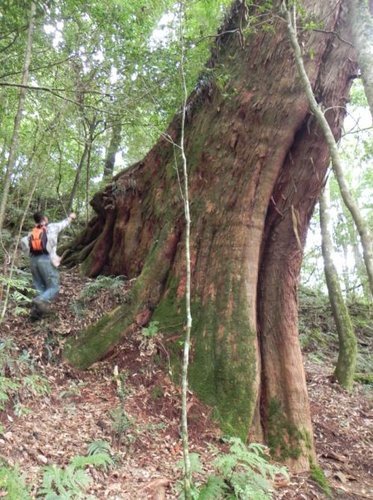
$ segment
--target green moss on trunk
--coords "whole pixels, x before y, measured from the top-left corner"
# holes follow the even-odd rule
[[[225,280],[229,283],[214,300],[209,300],[203,304],[199,301],[192,302],[192,348],[189,375],[190,386],[203,401],[214,407],[214,413],[224,432],[228,434],[238,436],[246,441],[252,421],[257,394],[255,386],[256,372],[255,336],[249,324],[247,305],[243,299],[240,284],[227,276]],[[167,343],[171,356],[174,375],[178,377],[180,370],[180,358],[183,336],[183,326],[185,322],[185,298],[177,299],[178,280],[170,277],[167,286],[167,293],[163,298],[154,313],[152,319],[159,322],[160,331],[167,332],[173,341]]]
[[[64,352],[64,358],[71,364],[77,368],[82,369],[86,369],[97,360],[102,358],[119,339],[131,322],[126,318],[120,306],[104,316],[101,320],[87,328],[77,339],[70,339],[66,342]]]
[[[312,451],[312,439],[308,432],[302,429],[297,428],[294,424],[288,421],[282,406],[280,402],[274,398],[269,401],[268,410],[267,435],[268,444],[272,456],[277,459],[284,461],[291,459],[296,459],[304,453]]]

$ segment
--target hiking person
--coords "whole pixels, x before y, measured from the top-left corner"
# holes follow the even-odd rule
[[[57,269],[60,264],[61,259],[57,254],[57,245],[59,233],[69,225],[76,217],[76,213],[71,213],[67,218],[60,222],[53,223],[49,223],[47,216],[40,212],[36,212],[33,216],[35,225],[31,232],[21,240],[21,246],[23,251],[30,256],[30,265],[34,287],[38,295],[33,300],[31,314],[31,319],[38,319],[49,311],[50,302],[59,293],[59,273]]]

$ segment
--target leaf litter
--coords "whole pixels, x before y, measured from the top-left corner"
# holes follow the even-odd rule
[[[54,304],[51,316],[35,323],[10,311],[2,325],[1,340],[12,339],[18,354],[28,358],[34,370],[49,383],[49,392],[36,395],[28,394],[11,400],[0,414],[0,459],[10,466],[19,465],[34,498],[41,483],[43,467],[54,464],[60,467],[65,467],[74,456],[86,454],[88,445],[94,441],[103,440],[110,443],[115,465],[107,470],[88,468],[93,480],[86,494],[101,499],[177,499],[182,474],[179,463],[182,458],[180,431],[180,388],[173,383],[169,374],[160,368],[159,357],[167,367],[167,351],[161,340],[145,339],[138,331],[128,338],[106,359],[83,372],[74,369],[62,361],[62,350],[65,337],[76,333],[122,301],[132,284],[124,281],[113,289],[101,288],[81,300],[90,281],[73,270],[61,273],[61,292]],[[346,392],[331,380],[332,367],[307,359],[306,364],[307,380],[318,461],[334,491],[335,498],[344,499],[373,498],[373,461],[371,396],[366,388],[357,384],[351,394]],[[211,410],[190,393],[188,400],[191,452],[199,454],[205,474],[211,473],[216,448],[224,449],[221,432],[211,417]],[[287,481],[281,478],[276,481],[274,499],[320,499],[327,498],[318,485],[306,474],[295,474]],[[114,367],[122,374],[124,397],[120,393]]]

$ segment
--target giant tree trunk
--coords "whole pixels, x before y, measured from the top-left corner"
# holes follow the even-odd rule
[[[258,32],[243,43],[239,32],[219,35],[209,66],[231,77],[223,90],[212,80],[199,86],[189,99],[185,147],[188,160],[192,227],[191,242],[193,327],[190,384],[202,399],[213,406],[224,430],[245,438],[266,439],[274,455],[286,460],[295,470],[307,469],[314,456],[311,423],[297,327],[297,287],[307,228],[322,185],[329,158],[323,135],[311,115],[297,75],[283,22],[277,18],[273,31]],[[91,276],[106,273],[138,277],[127,303],[67,343],[65,357],[77,367],[84,368],[106,355],[121,338],[137,326],[145,325],[150,319],[159,321],[161,330],[170,333],[168,348],[177,352],[185,321],[184,214],[176,176],[172,143],[164,135],[143,160],[116,177],[92,202],[97,214],[76,243],[76,251],[87,274]],[[332,35],[311,32],[304,34],[305,53],[313,53],[305,63],[317,98],[328,108],[327,117],[335,135],[339,135],[344,112],[344,105],[355,66],[351,47]],[[348,38],[342,21],[340,1],[316,2],[308,0],[306,4],[316,18],[325,19],[325,32],[337,32]],[[237,1],[222,31],[231,32],[243,23],[244,5]],[[178,143],[180,135],[180,116],[176,115],[166,134]]]

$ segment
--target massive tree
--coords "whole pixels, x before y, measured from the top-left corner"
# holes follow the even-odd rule
[[[265,439],[275,455],[297,470],[307,469],[314,457],[311,422],[297,327],[297,287],[307,229],[314,206],[324,182],[329,156],[324,137],[311,113],[298,76],[283,20],[275,14],[263,30],[257,29],[246,34],[244,27],[254,19],[255,10],[247,12],[246,3],[237,0],[217,37],[207,69],[188,101],[185,146],[189,171],[192,228],[191,243],[193,329],[190,385],[202,399],[212,405],[225,430],[245,438]],[[159,320],[162,331],[169,333],[167,345],[176,357],[185,322],[184,216],[175,163],[180,162],[177,145],[180,138],[181,115],[177,114],[166,132],[142,161],[116,176],[108,186],[94,197],[92,204],[97,214],[74,244],[74,254],[68,258],[81,261],[83,269],[90,277],[105,273],[137,278],[126,303],[66,343],[65,358],[74,365],[83,369],[104,356],[128,333],[152,320]],[[308,16],[322,23],[322,30],[301,32],[306,67],[314,92],[337,139],[340,133],[350,83],[356,71],[354,54],[348,40],[350,36],[345,25],[344,2],[307,0],[303,3]]]

